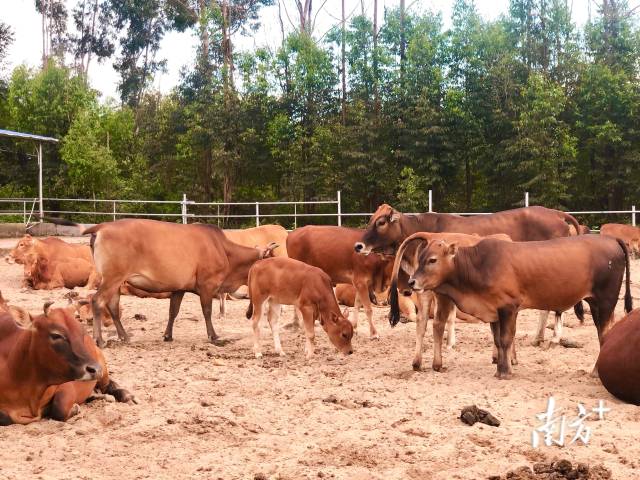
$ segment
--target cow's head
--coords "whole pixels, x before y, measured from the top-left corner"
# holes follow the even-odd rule
[[[417,265],[415,270],[409,279],[408,284],[413,291],[420,293],[426,290],[432,290],[444,283],[454,269],[454,258],[457,253],[458,248],[456,243],[450,243],[440,240],[432,240],[417,252]]]
[[[33,339],[31,345],[36,357],[35,361],[40,369],[47,374],[47,378],[53,385],[71,381],[95,381],[102,375],[101,366],[88,350],[85,344],[85,332],[83,327],[74,317],[70,309],[62,308],[50,308],[51,304],[47,302],[44,309],[44,314],[32,318]]]
[[[346,355],[353,354],[353,349],[351,344],[351,340],[353,336],[353,325],[348,320],[348,307],[340,314],[336,314],[335,312],[331,312],[325,315],[320,315],[320,322],[322,327],[327,333],[330,340],[339,351]]]
[[[402,241],[402,233],[400,223],[401,213],[397,211],[387,204],[382,204],[372,216],[369,222],[361,241],[355,243],[354,248],[357,253],[361,253],[367,255],[374,251],[383,251],[398,244]]]
[[[38,277],[38,272],[40,268],[40,259],[37,254],[33,253],[29,253],[24,256],[22,263],[24,270],[24,278],[29,281],[33,281],[34,279]]]
[[[18,242],[14,248],[10,252],[7,259],[12,259],[15,263],[24,264],[26,260],[27,255],[33,252],[34,248],[34,239],[28,234],[21,238]]]

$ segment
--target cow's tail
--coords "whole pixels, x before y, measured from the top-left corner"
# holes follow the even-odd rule
[[[372,304],[377,306],[378,305],[377,300],[377,298],[373,289],[374,288],[370,286],[369,285],[368,290],[369,299],[371,303]]]
[[[562,214],[563,218],[566,223],[571,225],[575,227],[576,232],[576,236],[581,234],[580,230],[580,226],[579,223],[576,218],[572,216],[572,215],[565,212],[559,212]]]
[[[633,308],[633,302],[630,289],[630,263],[629,252],[627,247],[625,243],[620,239],[616,239],[616,240],[624,252],[625,258],[626,275],[625,282],[624,308],[626,313],[629,313]]]
[[[247,319],[251,319],[253,315],[253,304],[251,292],[251,280],[252,272],[253,268],[251,268],[248,273],[247,280],[248,292],[249,300],[249,304],[245,315]]]
[[[397,251],[393,267],[389,297],[390,310],[389,319],[391,326],[395,326],[400,320],[400,311],[397,285],[400,266],[405,252],[408,246],[412,241],[417,240],[428,241],[428,238],[424,232],[420,232],[412,235],[405,239]]]
[[[581,301],[574,305],[574,312],[576,316],[582,324],[584,321],[584,307],[582,301]]]

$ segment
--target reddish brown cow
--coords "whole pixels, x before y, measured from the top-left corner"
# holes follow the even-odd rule
[[[46,416],[63,422],[77,412],[77,405],[84,402],[96,387],[102,392],[112,394],[119,401],[127,402],[133,400],[132,396],[110,379],[104,358],[89,336],[85,334],[83,328],[67,309],[49,309],[45,308],[45,314],[33,318],[31,328],[21,328],[8,313],[0,313],[0,425],[27,424]]]
[[[283,304],[292,305],[299,311],[302,317],[307,341],[305,349],[307,359],[314,355],[314,321],[319,320],[322,327],[327,333],[330,340],[339,351],[350,355],[353,351],[351,344],[353,333],[353,325],[346,319],[347,311],[341,313],[332,288],[330,277],[320,269],[297,260],[285,257],[275,257],[256,263],[249,272],[248,282],[250,303],[246,316],[252,319],[254,336],[254,350],[256,358],[262,357],[259,336],[259,323],[265,303],[269,301],[268,312],[268,321],[272,331],[276,353],[284,357],[279,335],[278,318]]]
[[[353,244],[361,238],[364,231],[359,229],[331,226],[305,226],[290,233],[287,239],[287,250],[289,257],[299,260],[319,268],[329,275],[333,284],[344,283],[352,283],[357,291],[356,305],[362,304],[368,320],[371,338],[378,338],[378,334],[373,321],[373,312],[370,297],[370,291],[382,291],[387,288],[393,257],[376,255],[367,256],[357,255],[353,250]],[[358,307],[356,306],[352,323],[357,330],[358,320]]]
[[[628,250],[623,241],[606,237],[582,235],[539,242],[507,242],[490,239],[483,240],[475,246],[458,248],[456,244],[437,240],[428,243],[419,253],[418,267],[408,282],[414,291],[432,290],[451,299],[459,309],[491,324],[495,344],[498,350],[496,377],[511,378],[511,348],[515,334],[517,314],[522,309],[529,308],[556,311],[563,311],[585,298],[589,304],[601,345],[604,332],[611,321],[626,267],[625,311],[632,309]]]
[[[19,240],[16,246],[9,254],[9,257],[13,259],[16,263],[23,264],[28,254],[35,254],[39,256],[43,254],[50,260],[53,261],[60,259],[81,258],[92,263],[91,251],[89,245],[68,243],[56,237],[49,237],[42,239],[34,238],[28,234]]]
[[[81,258],[58,259],[53,261],[46,254],[42,253],[38,255],[30,253],[25,257],[25,277],[31,284],[34,289],[42,289],[47,290],[65,287],[65,288],[84,287],[91,289],[97,288],[100,282],[100,277],[94,268],[93,263]]]
[[[611,237],[620,239],[626,243],[628,249],[636,255],[640,254],[640,228],[631,225],[611,223],[601,225],[600,234]]]
[[[121,323],[119,316],[120,285],[125,281],[133,287],[149,292],[172,292],[169,313],[169,319],[164,336],[165,341],[172,341],[173,325],[185,293],[190,292],[199,295],[209,341],[221,344],[211,322],[212,298],[219,293],[232,292],[247,283],[248,270],[257,260],[270,256],[277,243],[261,248],[243,247],[228,240],[218,227],[198,224],[184,225],[151,220],[127,219],[97,225],[86,230],[84,234],[91,234],[95,265],[103,280],[93,299],[93,322],[94,338],[99,345],[103,344],[101,326],[105,308],[109,311],[121,340],[128,341],[128,336]]]
[[[635,309],[613,325],[605,335],[596,365],[599,377],[607,390],[613,395],[622,400],[640,406],[640,309]]]
[[[445,326],[448,326],[448,348],[452,347],[455,342],[455,330],[456,304],[448,297],[425,289],[425,291],[418,293],[418,312],[416,328],[416,343],[413,364],[414,371],[421,369],[424,336],[426,331],[431,303],[435,303],[435,308],[433,330],[434,343],[433,370],[440,371],[442,367],[442,344]],[[470,247],[475,245],[485,238],[492,238],[498,240],[510,242],[511,240],[508,235],[498,234],[487,237],[454,233],[435,233],[419,232],[410,236],[400,245],[395,260],[391,277],[390,300],[391,307],[389,319],[392,326],[396,325],[400,318],[398,287],[398,276],[401,266],[406,273],[414,274],[418,266],[421,251],[426,243],[437,240],[441,241],[454,242],[460,247]],[[411,291],[403,291],[404,295],[411,295]],[[515,347],[512,355],[515,362]]]

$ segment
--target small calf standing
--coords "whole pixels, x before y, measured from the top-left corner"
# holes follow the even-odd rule
[[[259,323],[265,302],[269,301],[268,320],[272,331],[276,353],[284,355],[279,337],[278,318],[282,304],[293,305],[301,314],[303,320],[306,338],[305,352],[308,359],[314,355],[314,323],[318,318],[322,327],[327,333],[330,340],[338,350],[345,354],[353,353],[351,342],[353,334],[353,325],[345,318],[348,313],[341,313],[333,291],[330,277],[320,269],[296,260],[284,257],[276,257],[262,260],[251,267],[248,277],[250,303],[246,316],[252,319],[254,336],[254,350],[256,358],[262,357],[259,334]]]

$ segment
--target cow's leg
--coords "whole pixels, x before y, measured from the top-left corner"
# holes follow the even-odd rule
[[[498,320],[490,323],[492,333],[494,342],[492,354],[492,364],[498,364],[499,360],[499,354],[500,332],[500,324]]]
[[[357,285],[354,284],[356,291],[365,312],[369,326],[370,332],[370,337],[372,340],[379,339],[379,335],[373,322],[373,310],[372,305],[369,294],[369,286],[364,282],[362,282]]]
[[[594,298],[586,298],[586,300],[589,305],[593,321],[598,331],[599,340],[601,335],[600,330],[600,318],[599,302]],[[597,378],[598,376],[597,367],[595,363],[590,375]]]
[[[163,338],[165,342],[173,341],[173,330],[175,319],[179,313],[180,307],[185,293],[186,292],[182,291],[171,292],[169,313],[169,317]]]
[[[14,423],[12,419],[9,415],[2,411],[0,411],[0,426],[6,426],[11,425]]]
[[[559,344],[561,339],[563,328],[563,324],[564,312],[555,312],[555,317],[554,332],[553,336],[550,341],[554,344]]]
[[[406,296],[399,293],[398,298],[401,313],[405,314],[408,321],[411,322],[417,322],[417,316],[416,307],[411,297]]]
[[[279,323],[278,323],[281,312],[281,305],[271,300],[269,303],[269,309],[267,315],[268,322],[270,326],[272,333],[274,344],[275,352],[280,356],[286,356],[282,348],[279,332]]]
[[[517,310],[509,307],[503,307],[498,310],[499,331],[498,340],[498,362],[496,376],[501,379],[510,379],[512,375],[511,361],[512,355],[512,346],[514,342]],[[495,331],[494,333],[494,342],[495,340]]]
[[[534,338],[531,343],[532,346],[540,346],[544,342],[545,332],[550,311],[542,311],[542,309],[539,313],[539,319],[536,334]]]
[[[307,360],[311,359],[314,356],[315,352],[314,342],[315,338],[315,325],[314,310],[313,306],[305,306],[300,308],[302,316],[305,333],[306,340],[305,347],[305,353]]]
[[[114,381],[110,379],[105,386],[100,388],[102,393],[112,395],[117,402],[126,403],[137,403],[133,395],[129,391],[121,387]]]
[[[205,321],[208,339],[210,343],[221,346],[225,343],[221,342],[217,334],[214,329],[211,318],[212,314],[212,306],[213,296],[214,296],[212,292],[200,292],[200,301],[203,314]]]
[[[358,291],[356,289],[356,293],[354,299],[354,308],[353,310],[351,323],[352,323],[354,335],[357,335],[357,330],[359,318],[359,314],[360,306],[362,305]]]
[[[117,331],[119,339],[126,342],[130,340],[121,322],[120,315],[121,311],[119,303],[120,297],[120,293],[118,288],[107,304],[107,308],[110,314]]]
[[[221,321],[225,319],[226,313],[226,298],[227,294],[223,293],[218,295],[219,305],[219,317]]]
[[[76,392],[73,383],[69,382],[58,387],[47,409],[47,414],[46,416],[54,420],[63,422],[67,420],[71,417],[79,413],[79,408],[76,397]]]
[[[249,300],[253,303],[252,326],[254,341],[253,349],[255,357],[258,359],[262,357],[261,349],[260,344],[260,330],[259,323],[262,316],[262,311],[264,306],[265,300],[260,299],[259,301],[257,298]]]
[[[434,371],[440,371],[442,367],[442,346],[445,327],[450,319],[452,312],[455,317],[455,305],[449,298],[442,296],[435,296],[436,304],[434,315],[433,331],[434,343],[434,354],[432,367]]]
[[[455,329],[456,317],[456,313],[457,309],[454,303],[452,303],[452,307],[448,313],[448,317],[446,321],[447,333],[447,349],[451,349],[455,346],[456,340]]]
[[[100,347],[104,347],[104,341],[102,337],[102,326],[105,313],[104,311],[111,299],[119,290],[120,285],[123,281],[120,279],[107,284],[103,278],[103,282],[98,290],[92,299],[93,327],[93,337],[97,345]],[[123,340],[128,342],[128,337],[125,331]]]
[[[614,312],[618,297],[617,292],[614,292],[609,295],[604,294],[592,300],[587,299],[591,310],[593,319],[597,329],[599,341],[599,346],[601,347],[604,340],[604,335],[607,331],[610,323],[614,318]],[[597,364],[593,368],[591,375],[593,377],[598,377]]]
[[[412,365],[414,370],[418,371],[421,369],[422,359],[423,344],[428,322],[429,301],[423,298],[426,294],[421,294],[418,296],[418,300],[421,305],[418,309],[416,325],[416,343],[414,357]]]

